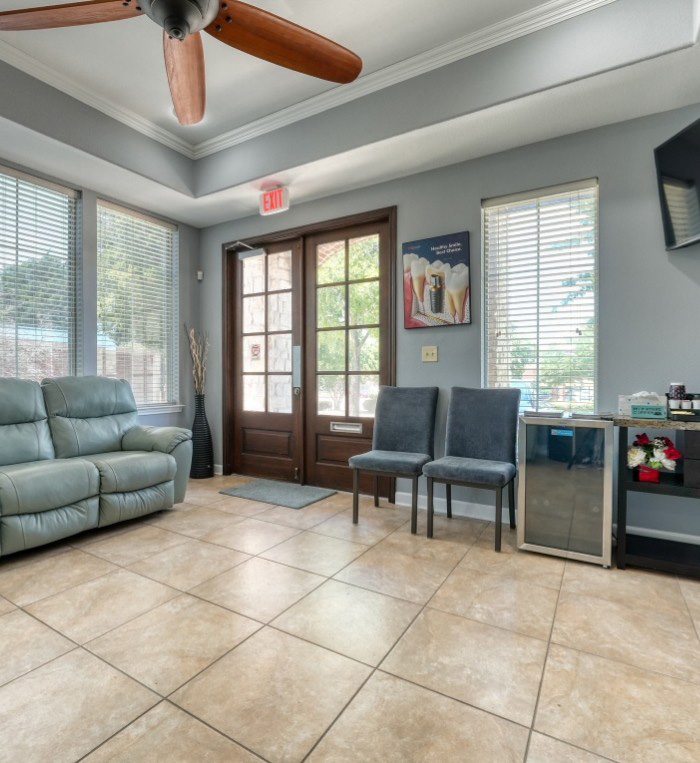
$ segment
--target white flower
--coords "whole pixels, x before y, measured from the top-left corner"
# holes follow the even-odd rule
[[[628,451],[628,468],[634,468],[644,463],[646,459],[646,454],[643,448],[636,446],[631,446]]]
[[[652,461],[657,462],[660,466],[669,470],[674,471],[676,465],[675,461],[671,460],[666,457],[665,452],[666,447],[664,444],[663,447],[655,447],[653,452]]]

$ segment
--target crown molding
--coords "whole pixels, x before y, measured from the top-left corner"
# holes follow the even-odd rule
[[[192,159],[196,158],[193,145],[136,113],[124,107],[118,106],[93,91],[86,88],[3,40],[0,40],[0,59],[31,76],[36,78],[156,141]]]
[[[375,72],[361,77],[353,83],[338,87],[224,133],[194,146],[194,158],[198,159],[210,155],[331,109],[492,48],[610,4],[617,0],[551,0],[535,8]]]
[[[114,104],[98,94],[80,85],[3,40],[0,40],[0,59],[154,140],[192,159],[199,159],[243,143],[247,141],[415,77],[610,4],[617,0],[549,0],[537,7],[415,56],[364,76],[350,84],[335,88],[194,145],[128,109]]]

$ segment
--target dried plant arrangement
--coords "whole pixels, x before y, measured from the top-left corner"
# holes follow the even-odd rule
[[[205,391],[207,360],[209,348],[209,338],[207,333],[201,333],[190,327],[185,324],[185,330],[188,337],[190,353],[192,359],[193,367],[192,372],[194,383],[195,394],[199,395],[203,395]]]

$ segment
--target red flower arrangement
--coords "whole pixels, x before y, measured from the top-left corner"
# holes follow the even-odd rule
[[[682,458],[681,452],[676,449],[672,440],[662,436],[651,439],[645,433],[637,436],[633,444],[628,450],[628,467],[633,468],[639,467],[639,476],[641,481],[659,482],[659,469],[675,470],[676,462]]]

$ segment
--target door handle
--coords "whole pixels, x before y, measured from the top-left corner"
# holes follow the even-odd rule
[[[300,398],[302,386],[302,349],[300,345],[296,345],[292,347],[292,383],[294,395]]]

